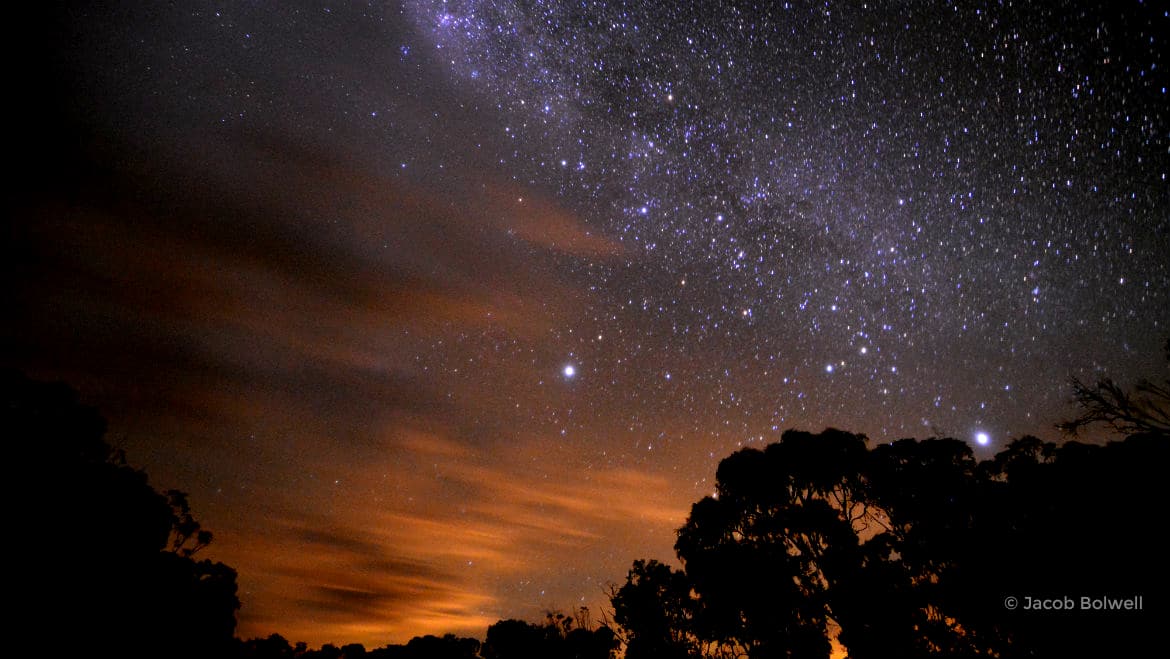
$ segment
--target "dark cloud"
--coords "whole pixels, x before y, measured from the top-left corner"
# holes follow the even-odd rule
[[[340,613],[355,619],[373,619],[383,617],[386,606],[397,604],[401,606],[413,593],[399,593],[395,594],[324,586],[317,586],[312,589],[319,597],[315,599],[298,600],[298,604],[309,609],[327,613]]]

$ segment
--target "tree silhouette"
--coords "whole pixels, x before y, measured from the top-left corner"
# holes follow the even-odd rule
[[[483,659],[609,659],[619,644],[614,633],[609,627],[603,625],[593,629],[583,626],[577,626],[573,617],[558,613],[549,613],[543,626],[513,619],[502,620],[489,627],[481,651]],[[582,609],[583,619],[587,619],[587,609]]]
[[[256,638],[239,642],[236,656],[240,659],[290,659],[304,654],[307,649],[303,644],[297,649],[290,645],[289,641],[279,634],[274,633],[265,638]]]
[[[441,637],[427,636],[414,638],[407,643],[408,656],[420,659],[473,659],[478,656],[478,651],[480,644],[476,639],[456,637],[452,634],[447,634]]]
[[[952,439],[902,440],[868,449],[863,437],[830,429],[818,435],[788,431],[778,444],[736,452],[719,464],[716,495],[695,503],[675,545],[685,570],[677,571],[655,562],[638,561],[610,600],[625,634],[627,657],[826,657],[833,632],[852,657],[1015,657],[1142,656],[1159,641],[1157,624],[1168,610],[1161,596],[1170,580],[1159,523],[1165,465],[1170,461],[1170,442],[1146,432],[1103,445],[1047,443],[1033,437],[1018,438],[992,459],[978,462],[968,444]],[[1060,601],[1059,610],[1027,610],[1031,601]],[[1127,609],[1110,609],[1091,603],[1104,597]]]
[[[970,580],[981,583],[987,606],[968,606],[967,617],[981,625],[996,624],[1019,657],[1021,648],[1031,649],[1030,656],[1140,656],[1153,648],[1155,620],[1164,619],[1168,607],[1156,593],[1164,592],[1170,580],[1158,516],[1165,466],[1170,458],[1170,445],[1161,438],[1135,434],[1123,441],[1097,445],[1069,442],[1057,445],[1028,438],[1007,448],[1008,458],[989,465],[990,477],[999,480],[999,496],[989,498],[980,514],[981,532],[974,536],[980,544],[970,546]],[[1073,609],[1046,614],[1019,610],[1005,614],[996,601],[1006,594],[1044,598],[1070,597]],[[1082,609],[1080,598],[1112,597],[1116,599],[1145,594],[1143,611],[1096,611]]]
[[[1138,381],[1131,393],[1107,377],[1091,385],[1075,377],[1071,381],[1075,401],[1082,410],[1076,418],[1057,424],[1059,429],[1075,437],[1084,427],[1102,423],[1121,435],[1144,433],[1170,439],[1170,377],[1160,382],[1144,379]],[[1170,339],[1166,340],[1164,347],[1165,358],[1170,364]]]
[[[611,601],[614,611],[614,620],[624,631],[625,659],[687,659],[700,655],[700,650],[695,639],[692,622],[696,603],[691,594],[691,586],[685,574],[657,561],[636,560],[622,587],[611,592]]]
[[[483,659],[536,659],[543,656],[546,651],[546,637],[544,629],[540,626],[516,619],[500,621],[488,627],[482,653]]]
[[[699,599],[694,625],[699,637],[753,658],[774,657],[828,657],[831,648],[828,638],[830,615],[828,595],[834,583],[851,573],[860,557],[854,524],[866,516],[859,466],[865,455],[865,437],[829,429],[820,435],[791,431],[764,450],[744,449],[724,459],[717,471],[716,495],[696,502],[685,525],[680,529],[676,549]]]
[[[79,404],[75,393],[64,385],[39,383],[11,370],[0,373],[0,423],[10,438],[9,484],[22,483],[21,490],[8,492],[13,515],[9,526],[19,566],[37,577],[14,591],[25,617],[18,620],[25,630],[38,630],[56,645],[55,653],[64,656],[92,654],[128,657],[201,657],[226,655],[234,646],[235,612],[238,607],[235,571],[222,564],[192,558],[212,538],[192,517],[185,495],[177,491],[161,494],[148,485],[146,474],[129,466],[121,454],[104,441],[105,423],[95,410]]]
[[[980,546],[981,521],[978,516],[988,485],[968,444],[951,438],[922,440],[904,439],[874,448],[870,453],[865,477],[870,504],[883,512],[884,530],[865,543],[862,570],[854,576],[837,607],[842,627],[841,640],[856,657],[885,657],[891,648],[901,656],[975,656],[1003,645],[995,629],[974,624],[968,610],[972,604],[990,601],[983,593],[988,583],[969,573],[969,567],[984,565],[974,548]],[[865,601],[867,588],[883,592],[882,607],[876,611]]]

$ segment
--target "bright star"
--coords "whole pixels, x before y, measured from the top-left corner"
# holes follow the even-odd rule
[[[574,366],[570,364],[563,367],[563,373],[565,377],[570,378],[574,377],[576,370]]]
[[[987,432],[980,431],[975,434],[975,441],[981,446],[987,446],[991,440]]]

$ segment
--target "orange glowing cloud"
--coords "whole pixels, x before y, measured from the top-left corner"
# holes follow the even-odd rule
[[[536,195],[474,178],[447,196],[276,140],[262,144],[209,141],[204,160],[177,157],[126,176],[112,202],[42,205],[24,218],[23,247],[31,257],[17,321],[41,376],[67,378],[110,415],[116,441],[159,487],[188,490],[200,520],[217,535],[206,555],[238,569],[241,601],[239,634],[245,637],[278,633],[314,644],[358,641],[372,647],[426,633],[479,634],[502,617],[538,617],[542,606],[570,607],[601,594],[601,581],[619,579],[637,555],[669,556],[673,529],[683,521],[688,501],[673,494],[667,476],[608,465],[578,471],[589,443],[561,443],[549,425],[522,423],[532,409],[556,410],[568,394],[545,381],[561,357],[547,337],[592,298],[577,280],[549,263],[620,256],[622,247]],[[611,554],[617,543],[634,553]]]
[[[538,616],[540,606],[573,607],[577,602],[531,601],[519,606],[509,601],[502,585],[536,579],[586,578],[564,574],[564,566],[595,564],[617,536],[642,536],[668,540],[685,518],[687,503],[670,499],[667,478],[628,469],[603,469],[581,474],[567,468],[544,479],[523,478],[524,460],[490,459],[483,451],[437,432],[409,429],[397,434],[398,467],[394,483],[387,484],[382,474],[386,466],[375,461],[347,474],[351,491],[371,492],[327,513],[285,515],[278,535],[254,541],[249,551],[268,554],[271,572],[263,577],[273,590],[261,598],[245,599],[241,633],[259,634],[275,625],[296,637],[322,641],[348,639],[375,645],[403,641],[416,634],[452,632],[479,636],[494,620],[517,615]],[[631,558],[622,555],[580,587],[589,604],[599,606],[603,579],[618,580]],[[372,493],[382,490],[410,493],[376,499]],[[527,438],[528,448],[540,439]],[[327,479],[339,472],[318,474]],[[452,500],[451,491],[463,493]]]
[[[534,245],[583,258],[605,258],[620,255],[624,250],[620,243],[603,236],[588,227],[557,205],[539,196],[527,195],[521,190],[512,187],[497,186],[486,188],[484,194],[489,203],[487,215],[509,233]]]

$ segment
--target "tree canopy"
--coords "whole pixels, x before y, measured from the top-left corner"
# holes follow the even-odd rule
[[[123,455],[104,440],[106,424],[96,411],[79,403],[75,392],[64,385],[39,383],[11,370],[0,372],[0,415],[14,458],[8,462],[9,503],[14,513],[9,527],[19,564],[36,576],[17,585],[20,628],[52,640],[60,656],[103,655],[126,657],[221,657],[233,647],[238,603],[235,571],[223,564],[194,557],[213,538],[193,517],[185,494],[178,491],[159,492],[150,486],[144,473],[128,465]]]
[[[637,561],[612,599],[616,619],[627,632],[627,659],[658,657],[829,657],[833,635],[853,657],[1118,656],[1153,647],[1155,622],[1167,607],[1158,600],[1168,581],[1155,508],[1170,447],[1163,438],[1143,434],[1103,445],[1046,443],[1030,436],[1016,440],[992,459],[977,462],[968,444],[954,439],[902,440],[870,448],[865,437],[831,429],[818,434],[790,431],[765,449],[746,448],[721,461],[714,494],[696,503],[678,535],[676,550],[683,571],[652,561]],[[1105,610],[1104,598],[1136,610]],[[1057,611],[1028,608],[1056,603]]]

